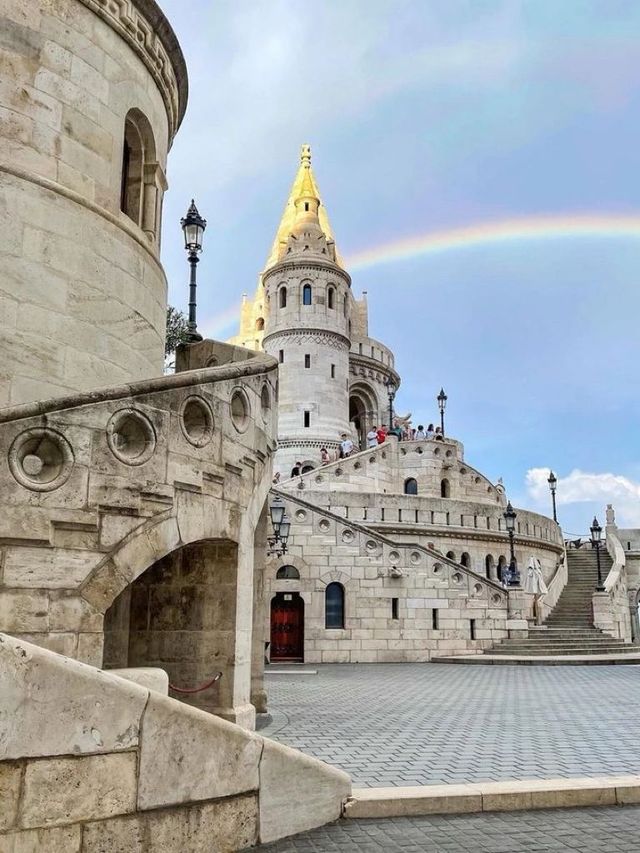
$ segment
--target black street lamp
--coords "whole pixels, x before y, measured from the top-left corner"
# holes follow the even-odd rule
[[[199,261],[198,255],[202,250],[203,235],[207,224],[205,219],[201,217],[193,199],[192,200],[186,215],[181,221],[181,226],[184,234],[185,246],[188,256],[190,267],[188,328],[187,337],[187,342],[195,342],[202,341],[202,336],[197,332],[196,313],[196,268]]]
[[[508,581],[509,585],[518,585],[520,581],[520,574],[517,568],[515,557],[514,546],[515,523],[517,515],[509,500],[506,510],[503,514],[505,521],[507,531],[509,536],[510,550],[510,556],[509,577]]]
[[[606,591],[602,579],[601,572],[600,549],[602,529],[598,522],[595,515],[590,529],[591,535],[591,541],[592,547],[596,549],[597,565],[597,591]]]
[[[443,439],[445,435],[444,419],[444,415],[447,401],[448,398],[443,388],[441,388],[440,392],[437,397],[437,400],[439,408],[441,424],[441,430]]]
[[[393,403],[395,396],[397,390],[394,381],[390,378],[384,379],[384,384],[387,389],[389,405],[389,431],[393,430]]]
[[[273,529],[273,536],[267,538],[269,547],[268,552],[271,555],[281,556],[287,553],[287,543],[290,531],[290,522],[285,513],[285,507],[280,497],[275,497],[269,508],[270,517]]]
[[[552,498],[553,514],[553,520],[557,523],[556,496],[557,482],[557,478],[552,470],[551,470],[547,481],[548,483]]]

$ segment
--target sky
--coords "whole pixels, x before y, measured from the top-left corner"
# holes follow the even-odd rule
[[[356,295],[368,291],[371,335],[393,348],[403,382],[395,402],[399,413],[412,412],[414,423],[437,420],[436,395],[442,385],[448,394],[446,432],[464,443],[466,460],[495,481],[501,476],[513,504],[549,514],[548,468],[558,475],[558,517],[567,534],[585,534],[595,513],[604,525],[604,506],[613,503],[620,526],[640,526],[639,390],[640,322],[640,2],[627,0],[320,0],[313,4],[285,0],[159,0],[181,42],[189,68],[190,94],[186,117],[170,154],[163,229],[163,259],[170,283],[170,304],[186,308],[188,272],[179,224],[192,196],[208,222],[199,269],[199,331],[223,339],[235,334],[241,294],[253,294],[298,165],[300,144],[311,143],[314,172]]]

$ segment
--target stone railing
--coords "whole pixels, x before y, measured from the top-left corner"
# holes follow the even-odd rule
[[[461,585],[461,579],[466,578],[468,586],[472,584],[476,595],[480,595],[483,591],[480,587],[492,590],[494,607],[506,606],[509,592],[498,582],[490,579],[469,567],[464,566],[448,558],[435,548],[426,548],[421,543],[403,541],[399,542],[386,536],[378,531],[373,530],[365,524],[350,520],[309,500],[305,500],[300,494],[296,494],[273,487],[272,493],[320,515],[341,525],[347,530],[360,534],[365,537],[365,551],[371,554],[379,553],[382,548],[389,552],[387,556],[388,561],[399,567],[415,568],[424,562],[425,557],[438,564],[441,568],[446,567],[454,584]],[[442,581],[442,574],[439,578],[436,571],[435,578]],[[380,548],[374,547],[377,542]]]
[[[544,621],[550,614],[555,607],[563,590],[566,585],[568,577],[568,565],[565,551],[563,552],[560,559],[554,574],[547,584],[548,593],[541,599],[541,620]]]
[[[631,621],[627,584],[626,561],[625,552],[617,534],[617,527],[612,524],[606,527],[606,548],[613,561],[612,566],[604,582],[604,591],[594,591],[592,599],[594,625],[598,628],[611,636],[631,642],[632,638]]]

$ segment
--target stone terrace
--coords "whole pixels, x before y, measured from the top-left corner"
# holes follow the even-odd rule
[[[425,664],[305,665],[303,671],[317,670],[317,675],[269,675],[266,683],[273,723],[260,732],[348,771],[355,787],[474,782],[516,779],[609,775],[636,773],[640,764],[640,747],[635,730],[640,697],[640,680],[635,667],[477,667]]]

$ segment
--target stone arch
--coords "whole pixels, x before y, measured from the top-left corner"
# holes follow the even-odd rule
[[[442,478],[440,485],[440,496],[443,498],[450,498],[451,494],[451,490],[450,481],[446,478]]]
[[[493,579],[495,576],[495,561],[493,555],[487,554],[485,558],[485,575],[487,579]]]
[[[378,416],[378,405],[376,393],[371,386],[364,382],[357,382],[349,388],[349,421],[353,424],[357,434],[359,449],[366,449],[366,435],[372,425],[377,424]]]
[[[325,587],[325,629],[345,629],[345,588],[339,581],[333,581]]]
[[[333,310],[335,307],[335,288],[333,285],[329,285],[327,289],[327,308]]]
[[[469,552],[462,552],[460,559],[460,563],[463,567],[467,568],[471,568],[471,558]]]
[[[456,559],[455,552],[451,551],[446,552],[446,556],[448,559],[453,561],[456,562]]]
[[[157,237],[159,213],[159,192],[164,189],[162,174],[156,159],[156,147],[152,127],[146,116],[139,109],[133,108],[126,114],[124,126],[121,180],[121,210],[143,230],[151,240]]]
[[[496,572],[498,581],[502,582],[504,579],[504,574],[507,568],[507,558],[503,555],[499,555],[498,562]]]
[[[302,287],[302,306],[311,306],[313,301],[312,294],[312,286],[310,282],[305,282]]]
[[[286,565],[279,567],[276,573],[276,580],[300,580],[300,572],[295,566],[291,565]]]

